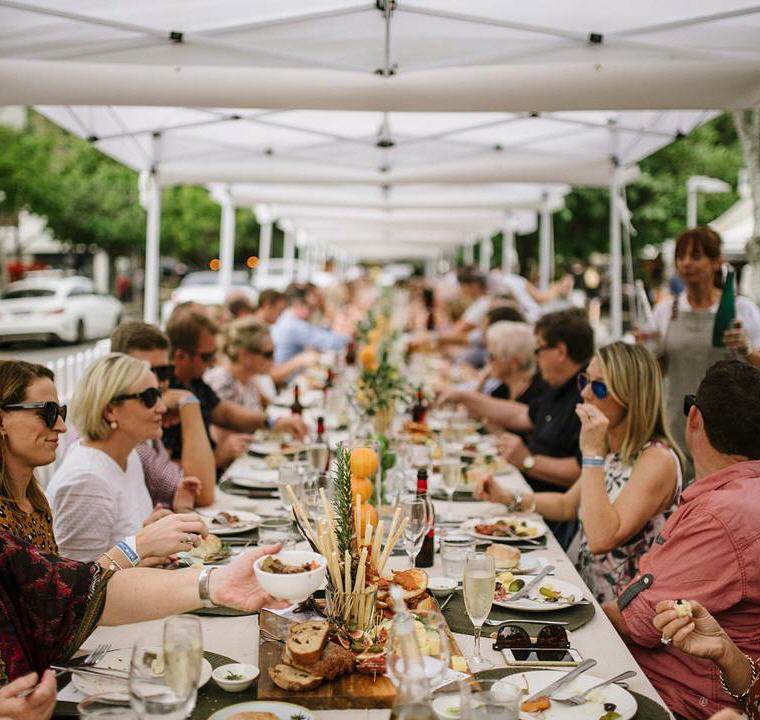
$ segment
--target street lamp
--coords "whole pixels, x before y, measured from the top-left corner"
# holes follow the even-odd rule
[[[731,191],[731,186],[727,183],[719,179],[705,176],[690,176],[687,181],[687,228],[691,228],[695,227],[697,223],[698,197],[697,193],[722,193]]]

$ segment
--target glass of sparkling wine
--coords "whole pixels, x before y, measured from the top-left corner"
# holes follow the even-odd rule
[[[480,645],[482,626],[489,613],[493,603],[495,587],[495,559],[482,553],[472,553],[466,558],[464,571],[463,586],[465,606],[475,630],[475,650],[474,657],[468,661],[471,671],[476,672],[494,667],[492,662],[482,657]]]
[[[462,476],[461,469],[461,458],[450,453],[445,450],[444,455],[440,462],[440,466],[443,486],[448,498],[449,508],[449,519],[454,518],[454,508],[453,499],[456,488],[462,484],[461,480]]]
[[[307,446],[307,457],[310,464],[313,469],[319,472],[324,472],[327,468],[329,453],[328,445],[324,443],[313,443]]]
[[[162,719],[167,720],[181,720],[191,713],[195,705],[203,655],[201,630],[198,618],[181,616],[168,619],[165,623],[163,645],[158,644],[147,638],[138,638],[133,649],[129,675],[129,685],[130,705],[142,720]]]

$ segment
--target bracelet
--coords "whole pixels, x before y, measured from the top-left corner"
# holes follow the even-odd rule
[[[730,691],[727,686],[723,671],[720,671],[719,675],[723,691],[731,697],[739,701],[743,701],[747,696],[754,685],[760,676],[760,670],[756,664],[752,660],[746,653],[744,656],[750,665],[751,673],[751,679],[746,689],[742,693],[737,694]]]
[[[217,607],[210,597],[210,577],[212,572],[218,569],[216,566],[206,566],[201,572],[198,577],[198,593],[203,607],[206,608]]]
[[[134,568],[140,563],[141,559],[136,549],[136,540],[135,536],[130,536],[119,542],[115,545],[127,558]]]
[[[109,560],[112,566],[117,566],[115,567],[119,570],[124,570],[124,569],[108,552],[104,552],[104,556]],[[113,570],[113,567],[109,569]]]
[[[582,459],[582,467],[604,467],[605,463],[605,458],[601,456],[584,456]]]
[[[200,400],[194,394],[190,394],[183,397],[178,400],[177,405],[178,408],[181,408],[189,404],[200,404]]]

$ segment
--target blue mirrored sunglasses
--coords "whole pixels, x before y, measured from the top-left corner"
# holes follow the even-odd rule
[[[582,393],[586,386],[590,384],[592,392],[597,399],[602,400],[606,399],[609,395],[609,391],[605,383],[600,380],[591,380],[587,373],[579,373],[577,381],[579,391]]]

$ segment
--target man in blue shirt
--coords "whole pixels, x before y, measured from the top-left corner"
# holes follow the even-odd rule
[[[274,346],[274,362],[277,364],[285,362],[294,356],[308,349],[323,351],[341,351],[349,341],[350,337],[317,326],[308,322],[314,311],[310,298],[310,289],[304,286],[291,285],[286,292],[289,304],[288,309],[283,312],[270,330]]]

